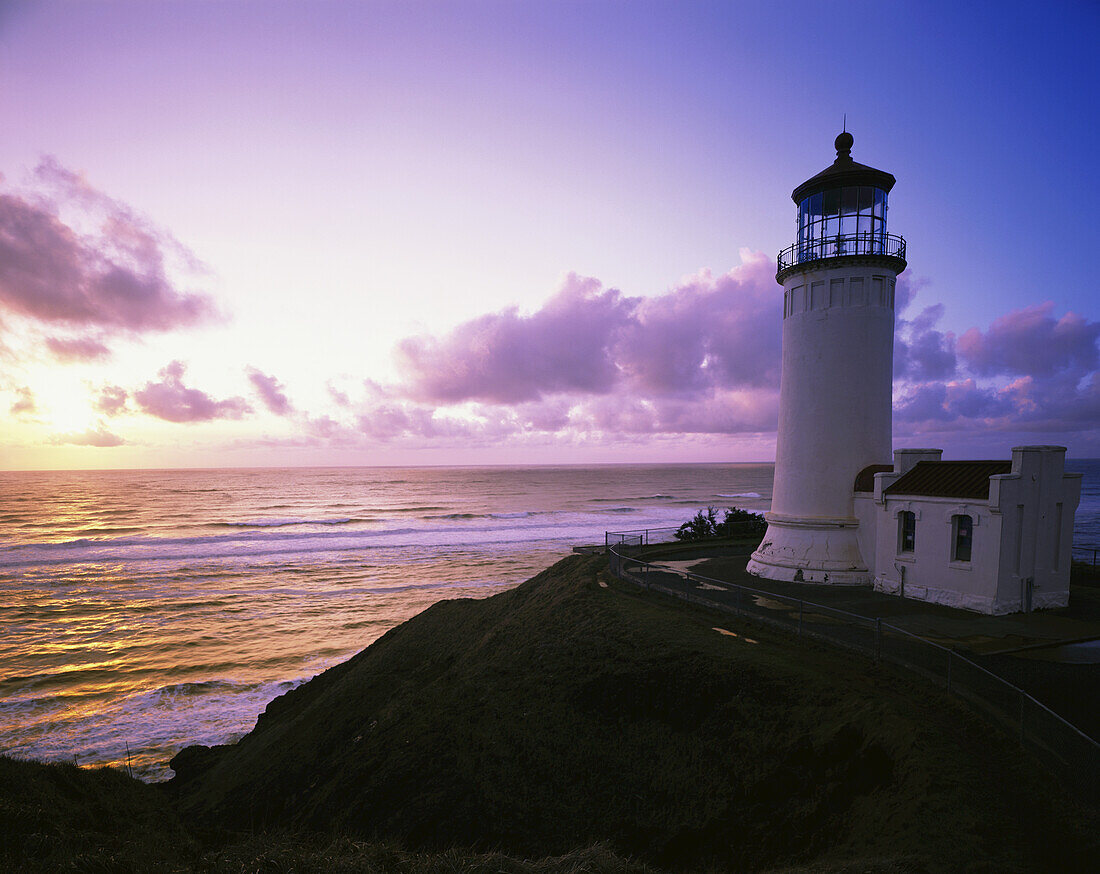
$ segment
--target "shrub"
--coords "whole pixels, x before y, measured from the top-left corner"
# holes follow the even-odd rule
[[[734,507],[726,508],[723,521],[718,521],[716,508],[707,506],[706,510],[700,510],[692,519],[680,526],[675,536],[680,541],[693,541],[716,537],[751,536],[762,535],[768,526],[763,515]]]

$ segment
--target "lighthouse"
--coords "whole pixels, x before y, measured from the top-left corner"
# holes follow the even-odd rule
[[[796,241],[778,255],[776,280],[783,287],[782,360],[779,420],[773,497],[767,532],[748,565],[749,572],[768,579],[836,585],[872,584],[873,556],[863,556],[852,488],[858,474],[873,464],[890,464],[895,280],[906,267],[904,238],[887,233],[888,196],[896,181],[893,175],[852,160],[853,135],[844,131],[835,139],[836,159],[829,167],[796,187],[791,196],[797,207]]]

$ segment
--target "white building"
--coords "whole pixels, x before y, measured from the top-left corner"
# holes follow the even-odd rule
[[[902,449],[894,452],[894,465],[871,465],[855,479],[854,501],[861,553],[872,569],[875,590],[993,614],[1066,606],[1068,602],[1073,522],[1080,495],[1081,475],[1064,472],[1065,447],[1024,446],[1013,448],[1011,461],[943,461],[937,449]]]
[[[1011,461],[942,461],[941,450],[897,450],[890,465],[895,280],[906,267],[905,239],[886,233],[887,197],[895,182],[894,176],[851,160],[852,135],[843,132],[836,140],[836,162],[795,189],[791,197],[798,206],[797,242],[779,254],[777,280],[784,288],[783,350],[775,482],[768,530],[747,569],[769,579],[832,585],[871,585],[882,591],[989,613],[1004,613],[1067,604],[1073,521],[1080,494],[1080,475],[1064,473],[1064,447],[1016,447]]]

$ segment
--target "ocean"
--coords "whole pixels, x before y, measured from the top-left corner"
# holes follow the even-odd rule
[[[396,625],[443,598],[483,598],[516,585],[583,544],[602,543],[605,531],[677,526],[708,505],[764,512],[770,506],[773,464],[686,464],[570,467],[244,469],[230,470],[35,472],[0,472],[0,752],[15,756],[127,767],[146,781],[170,778],[169,759],[185,745],[230,743],[245,734],[271,699],[359,651]],[[1074,542],[1100,546],[1100,460],[1067,464],[1087,474]]]

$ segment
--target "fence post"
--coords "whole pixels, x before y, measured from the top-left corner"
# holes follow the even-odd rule
[[[952,662],[953,650],[949,649],[947,653],[946,684],[946,688],[948,692],[952,692]]]
[[[1024,744],[1025,735],[1024,724],[1025,702],[1025,694],[1023,690],[1019,690],[1019,700],[1020,704],[1019,709],[1019,741],[1022,747]]]
[[[798,635],[800,639],[802,635],[803,619],[803,605],[804,603],[801,599],[799,602],[799,616]]]
[[[876,664],[879,662],[881,653],[881,617],[876,617],[875,624],[873,652],[874,650],[874,660]]]

